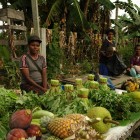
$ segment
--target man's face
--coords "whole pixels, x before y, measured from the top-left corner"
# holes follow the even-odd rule
[[[114,36],[115,35],[111,32],[109,32],[107,36],[108,36],[108,39],[112,40]]]
[[[31,54],[38,54],[38,53],[40,49],[40,43],[36,41],[32,42],[29,44],[29,50]]]

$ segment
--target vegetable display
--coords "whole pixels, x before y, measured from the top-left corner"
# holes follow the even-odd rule
[[[0,139],[2,133],[2,139],[6,140],[6,135],[8,140],[13,140],[8,138],[15,137],[15,133],[20,134],[16,137],[31,140],[34,138],[43,140],[52,139],[64,139],[83,140],[81,139],[91,140],[92,139],[99,140],[103,139],[101,133],[105,133],[112,127],[111,123],[115,121],[112,120],[128,120],[133,112],[140,112],[140,105],[139,98],[140,96],[139,91],[123,94],[117,94],[114,90],[110,90],[110,89],[107,85],[107,79],[103,77],[100,77],[100,82],[94,81],[94,75],[89,75],[88,81],[84,85],[81,79],[76,79],[76,86],[69,84],[64,85],[64,90],[62,90],[60,84],[58,80],[51,80],[51,88],[43,95],[39,96],[31,92],[29,93],[17,94],[13,91],[2,88],[0,88]]]

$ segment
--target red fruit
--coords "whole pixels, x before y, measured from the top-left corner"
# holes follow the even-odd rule
[[[27,138],[28,138],[26,131],[22,129],[13,129],[10,131],[9,132],[7,135],[7,136],[6,140],[22,140],[20,139],[25,140]]]
[[[40,140],[38,139],[40,139],[42,135],[40,127],[36,125],[32,124],[27,128],[26,132],[30,138],[31,137],[36,136],[36,139]]]
[[[16,113],[13,113],[10,119],[10,127],[11,129],[16,128],[26,129],[30,124],[32,119],[32,113],[30,109],[25,109],[27,110],[23,109],[25,110],[21,110],[14,112]]]

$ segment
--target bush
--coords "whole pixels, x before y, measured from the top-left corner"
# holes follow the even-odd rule
[[[130,60],[133,55],[134,49],[133,45],[131,44],[125,47],[120,47],[119,52],[120,56],[121,55],[124,62],[129,68],[130,64]]]

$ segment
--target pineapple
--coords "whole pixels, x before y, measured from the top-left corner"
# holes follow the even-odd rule
[[[85,122],[85,116],[81,114],[69,114],[63,117],[71,119],[73,120],[78,124],[83,123],[81,122]]]
[[[47,127],[50,132],[54,135],[58,137],[64,139],[62,138],[66,138],[73,135],[76,130],[77,132],[77,124],[74,120],[66,118],[54,118],[56,119],[52,119],[48,124]]]

